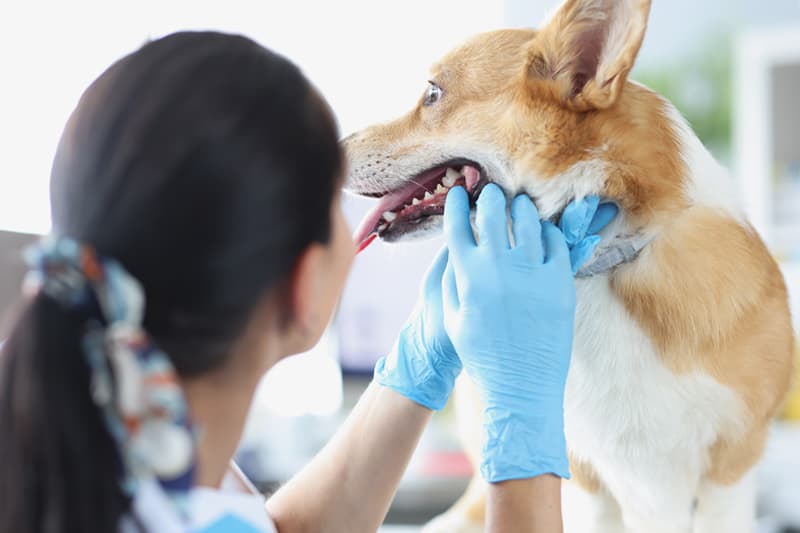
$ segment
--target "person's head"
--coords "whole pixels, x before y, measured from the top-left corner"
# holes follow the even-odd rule
[[[150,43],[114,64],[86,90],[66,127],[54,161],[51,178],[53,232],[93,247],[99,255],[117,260],[142,286],[146,301],[143,328],[166,353],[182,377],[189,379],[224,368],[241,355],[247,332],[259,331],[270,337],[271,353],[249,353],[249,364],[263,372],[276,358],[308,349],[316,343],[329,320],[353,257],[353,247],[338,202],[343,163],[335,122],[325,102],[293,64],[243,37],[212,33],[178,33]],[[128,504],[118,485],[119,458],[90,395],[89,375],[80,342],[89,315],[64,308],[41,291],[25,303],[2,351],[0,378],[0,533],[114,531]]]

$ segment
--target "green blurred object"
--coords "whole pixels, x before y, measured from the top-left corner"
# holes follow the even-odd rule
[[[710,37],[696,49],[696,53],[686,57],[681,57],[668,64],[654,65],[644,65],[634,71],[632,78],[666,97],[673,103],[688,121],[695,132],[716,157],[724,162],[728,162],[731,146],[732,98],[733,87],[732,74],[733,50],[731,33],[725,32]]]

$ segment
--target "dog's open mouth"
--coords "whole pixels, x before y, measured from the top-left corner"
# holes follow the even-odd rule
[[[396,241],[406,234],[414,232],[430,217],[442,215],[448,191],[453,187],[462,186],[467,190],[473,203],[488,182],[480,166],[473,162],[465,160],[454,160],[425,171],[410,179],[408,185],[383,195],[374,209],[367,213],[355,233],[354,238],[360,252],[364,249],[377,237],[390,241]]]

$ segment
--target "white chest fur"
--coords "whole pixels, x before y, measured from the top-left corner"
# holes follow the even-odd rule
[[[573,357],[567,384],[565,403],[566,432],[568,444],[574,457],[591,465],[622,507],[634,505],[650,514],[689,512],[699,482],[708,463],[708,450],[721,432],[735,427],[742,414],[742,405],[736,394],[704,373],[676,375],[662,364],[651,342],[610,289],[606,275],[578,281],[578,300]]]

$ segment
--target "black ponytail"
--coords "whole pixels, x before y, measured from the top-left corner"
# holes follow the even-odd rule
[[[167,354],[181,376],[199,375],[223,365],[256,306],[268,291],[281,291],[300,253],[312,243],[329,240],[331,204],[339,185],[342,164],[336,127],[328,108],[294,65],[243,37],[207,32],[175,34],[151,43],[113,65],[86,91],[66,127],[54,161],[50,183],[54,232],[94,248],[98,255],[115,259],[142,284],[146,301],[144,329]],[[0,533],[115,533],[130,504],[119,488],[120,460],[90,393],[89,374],[81,344],[88,317],[65,308],[41,293],[24,305],[0,354]]]
[[[0,481],[0,533],[43,532],[117,532],[119,518],[129,504],[114,474],[120,470],[115,444],[105,429],[99,411],[89,396],[89,376],[81,346],[81,337],[86,317],[67,312],[55,301],[40,293],[24,306],[3,348],[0,360]]]

